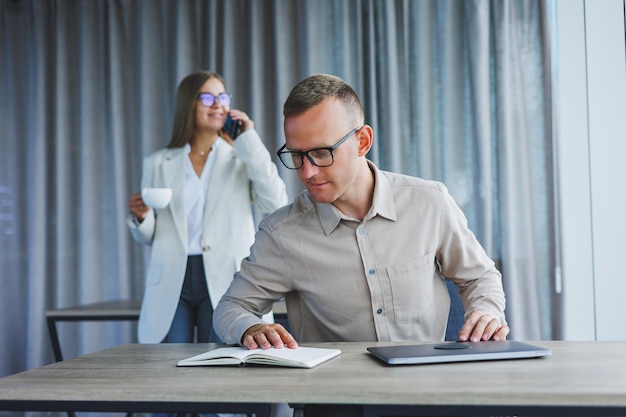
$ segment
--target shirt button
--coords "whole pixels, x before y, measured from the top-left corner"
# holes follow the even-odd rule
[[[358,230],[358,232],[360,235],[364,235],[365,234],[365,230],[362,228]]]
[[[375,274],[375,268],[374,270],[373,268],[369,270],[368,273],[371,275]]]
[[[380,315],[380,313],[381,315],[383,310],[382,309],[379,309],[375,312]]]

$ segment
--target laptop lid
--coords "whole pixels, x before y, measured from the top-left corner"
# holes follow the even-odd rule
[[[480,342],[444,342],[432,344],[423,344],[368,347],[367,350],[377,358],[390,365],[419,364],[425,364],[455,362],[510,359],[545,357],[551,355],[551,350],[525,343],[514,341],[484,341]]]

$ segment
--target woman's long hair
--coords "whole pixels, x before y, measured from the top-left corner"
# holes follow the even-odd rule
[[[220,75],[214,72],[206,71],[198,71],[190,74],[183,79],[178,86],[173,126],[171,138],[168,148],[175,148],[182,147],[189,143],[193,136],[195,120],[195,108],[198,92],[208,79],[215,78],[225,85],[224,81]]]

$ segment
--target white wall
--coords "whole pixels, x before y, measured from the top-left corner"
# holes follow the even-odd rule
[[[563,321],[563,337],[567,340],[626,340],[626,212],[626,60],[624,0],[556,0],[557,34],[555,57],[558,73],[555,94],[558,105],[558,136],[557,145],[560,209]]]

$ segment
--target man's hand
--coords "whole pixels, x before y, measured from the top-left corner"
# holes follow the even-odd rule
[[[292,335],[280,324],[258,324],[247,329],[242,338],[242,345],[249,349],[258,349],[256,348],[268,349],[272,347],[277,348],[281,348],[286,347],[295,349],[298,345]]]
[[[492,340],[497,341],[501,341],[505,340],[510,330],[508,326],[502,324],[498,318],[488,314],[478,311],[473,311],[465,322],[459,333],[459,341],[470,341],[474,342]]]

